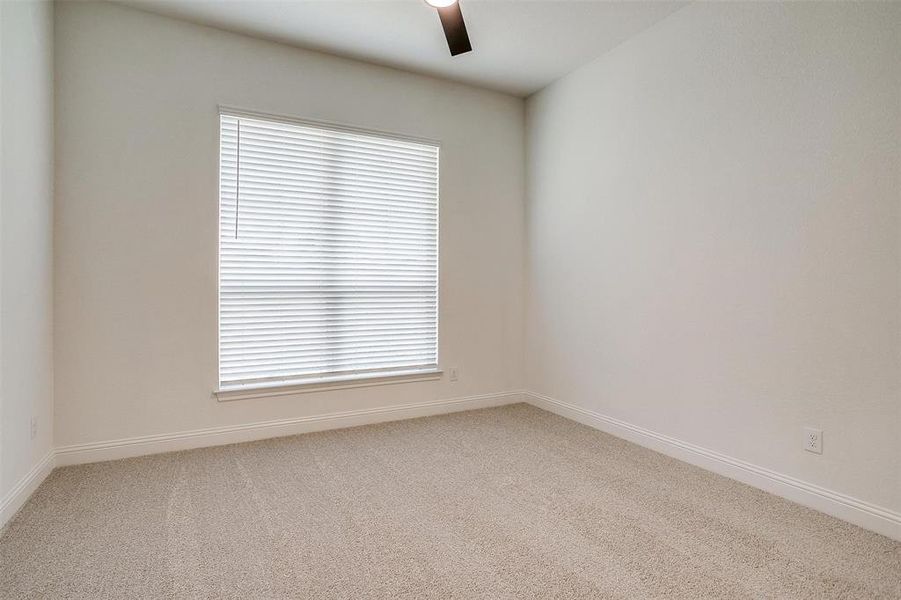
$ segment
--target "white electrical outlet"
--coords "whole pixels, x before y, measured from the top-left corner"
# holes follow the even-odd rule
[[[449,379],[451,382],[455,382],[459,380],[459,369],[456,367],[451,367],[448,369],[449,375]]]
[[[818,454],[822,454],[822,442],[823,434],[822,430],[808,427],[804,427],[804,450]]]
[[[33,441],[37,437],[38,429],[38,417],[32,417],[30,421],[30,437]]]

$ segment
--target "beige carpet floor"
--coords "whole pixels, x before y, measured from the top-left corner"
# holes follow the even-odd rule
[[[0,598],[444,598],[901,598],[901,545],[886,538],[523,404],[498,408],[242,444],[59,469],[48,478],[0,536]]]

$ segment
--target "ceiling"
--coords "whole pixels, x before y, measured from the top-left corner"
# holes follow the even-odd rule
[[[460,0],[474,52],[450,57],[436,10],[420,0],[116,0],[122,4],[165,15],[298,46],[472,84],[524,97],[607,51],[687,4],[679,1],[504,0]]]

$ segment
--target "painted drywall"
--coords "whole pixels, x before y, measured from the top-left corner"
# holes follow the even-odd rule
[[[4,500],[9,492],[51,450],[53,443],[52,293],[53,123],[53,3],[28,1],[24,2],[0,2],[0,424],[0,501]],[[36,437],[31,437],[31,417],[38,419]]]
[[[694,3],[535,95],[527,102],[527,346],[524,372],[526,389],[898,511],[901,507],[901,253],[901,5],[888,3]],[[819,456],[802,451],[802,428],[807,424],[824,430],[824,453]]]
[[[56,214],[55,326],[56,446],[377,407],[518,389],[521,377],[524,204],[524,102],[506,95],[279,45],[107,3],[59,3],[56,12]],[[460,368],[460,382],[424,382],[220,403],[210,395],[217,385],[217,308],[218,108],[219,104],[440,140],[440,363]]]

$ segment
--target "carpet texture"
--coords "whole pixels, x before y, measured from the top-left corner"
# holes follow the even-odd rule
[[[48,478],[0,536],[0,598],[442,598],[901,598],[901,545],[897,542],[526,405],[497,408],[242,444],[58,469]]]

